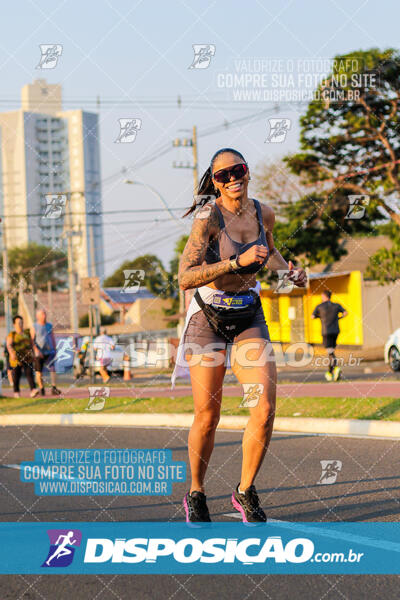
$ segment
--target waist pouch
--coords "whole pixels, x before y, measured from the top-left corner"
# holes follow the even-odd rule
[[[259,296],[255,292],[251,291],[245,295],[253,295],[253,302],[242,308],[219,308],[205,303],[197,290],[194,298],[204,313],[208,322],[215,333],[229,342],[233,341],[234,337],[238,335],[251,325],[257,311],[261,306],[261,302]],[[232,294],[231,298],[238,298],[239,296]]]

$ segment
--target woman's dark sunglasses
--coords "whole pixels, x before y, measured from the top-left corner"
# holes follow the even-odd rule
[[[235,180],[240,179],[246,175],[248,171],[248,167],[246,163],[241,163],[229,168],[219,170],[213,174],[213,178],[219,183],[223,183],[225,184],[230,182],[232,175]]]

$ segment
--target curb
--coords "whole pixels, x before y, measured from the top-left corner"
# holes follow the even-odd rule
[[[95,414],[89,413],[59,414],[26,414],[0,415],[0,426],[61,426],[88,426],[111,427],[128,427],[132,426],[147,427],[190,427],[193,421],[193,414],[168,414],[164,413],[142,414]],[[274,424],[274,431],[319,434],[377,437],[400,439],[400,422],[390,422],[370,420],[303,418],[277,417]],[[220,420],[218,428],[244,430],[248,420],[248,416],[229,416],[223,415]]]

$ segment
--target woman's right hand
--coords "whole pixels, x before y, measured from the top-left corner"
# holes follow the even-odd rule
[[[240,267],[246,267],[256,263],[262,264],[267,256],[268,252],[267,246],[259,245],[254,245],[246,251],[238,256],[239,262]]]

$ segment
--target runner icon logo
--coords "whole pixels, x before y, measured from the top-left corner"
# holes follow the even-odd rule
[[[59,44],[40,44],[39,46],[41,54],[41,57],[36,69],[52,69],[57,66],[58,60],[61,55],[63,50],[63,46]]]
[[[321,476],[317,484],[327,485],[328,484],[333,484],[336,482],[338,474],[342,468],[342,462],[339,460],[321,460],[320,462],[322,470]]]
[[[122,118],[118,119],[120,127],[120,131],[115,143],[131,143],[135,141],[137,134],[138,130],[140,130],[142,126],[142,120],[138,118]]]
[[[103,409],[105,404],[106,399],[110,397],[110,387],[106,387],[88,386],[89,394],[89,401],[87,406],[85,410],[95,411],[99,411]]]
[[[191,47],[193,47],[194,55],[193,61],[189,67],[189,69],[206,69],[210,65],[211,59],[215,54],[216,48],[215,44],[195,44]]]
[[[291,128],[291,120],[287,118],[272,118],[268,120],[269,122],[269,126],[270,130],[268,135],[264,143],[281,143],[285,141],[288,132]]]
[[[243,384],[244,394],[243,400],[239,406],[239,408],[245,407],[250,408],[257,406],[260,399],[260,397],[264,390],[263,384],[251,383],[246,383],[248,384]]]
[[[344,219],[349,219],[358,220],[364,217],[366,210],[366,208],[369,204],[370,199],[368,195],[349,195],[349,204],[348,211]]]
[[[41,566],[44,567],[67,567],[72,563],[76,547],[80,546],[82,539],[82,532],[79,530],[57,529],[47,530],[50,542],[50,546],[48,554],[44,562]]]
[[[123,293],[135,293],[139,292],[141,283],[144,279],[145,275],[145,270],[136,269],[134,270],[123,270],[125,280],[123,289],[120,291]]]
[[[46,205],[44,213],[44,218],[58,219],[63,216],[63,210],[66,205],[66,194],[48,194],[44,196],[46,200]]]

